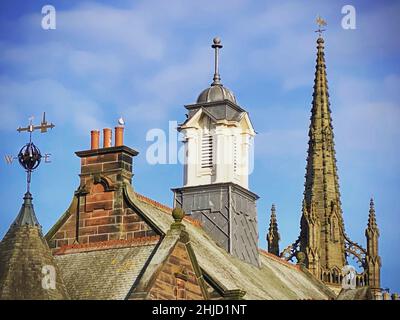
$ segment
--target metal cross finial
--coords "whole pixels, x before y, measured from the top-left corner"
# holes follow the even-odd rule
[[[219,74],[219,49],[221,49],[223,47],[221,43],[221,39],[219,37],[215,37],[213,40],[213,43],[211,47],[215,50],[215,65],[213,81],[212,86],[221,84],[220,79],[221,81],[221,78]]]
[[[317,26],[318,24],[318,29],[314,32],[318,32],[319,33],[319,37],[323,36],[322,35],[322,32],[327,30],[325,29],[320,29],[328,24],[326,22],[323,18],[322,19],[319,15],[316,20]]]

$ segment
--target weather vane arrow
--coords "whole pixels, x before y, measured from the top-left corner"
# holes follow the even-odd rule
[[[48,124],[48,123],[46,120],[46,114],[44,111],[43,116],[43,118],[41,124],[38,126],[34,126],[33,123],[33,117],[30,118],[30,123],[27,127],[23,128],[20,127],[16,130],[19,132],[28,131],[30,134],[36,130],[39,130],[40,128],[41,133],[45,133],[49,130],[47,129],[52,129],[56,126],[52,123]]]
[[[27,194],[30,191],[31,175],[34,170],[38,168],[38,167],[44,157],[45,163],[51,162],[49,159],[52,154],[46,153],[43,157],[42,155],[39,149],[32,141],[32,133],[36,130],[40,130],[41,133],[46,133],[48,129],[52,129],[56,126],[52,123],[49,124],[46,120],[46,115],[44,112],[42,121],[40,125],[35,126],[33,123],[33,117],[29,117],[29,125],[26,127],[20,127],[16,130],[21,133],[25,131],[29,133],[29,142],[24,146],[21,149],[17,156],[7,155],[5,157],[7,164],[12,164],[14,160],[18,160],[21,166],[26,170],[27,174]]]
[[[316,20],[317,26],[318,24],[318,29],[314,32],[318,32],[320,37],[322,36],[322,32],[326,31],[326,29],[323,29],[321,28],[327,26],[327,22],[322,18],[319,15]]]

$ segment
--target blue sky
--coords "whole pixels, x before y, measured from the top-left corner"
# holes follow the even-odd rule
[[[172,187],[182,186],[182,165],[149,165],[144,156],[150,143],[145,138],[149,129],[160,128],[168,132],[168,120],[182,122],[185,118],[184,104],[194,103],[199,93],[211,83],[213,56],[210,46],[212,38],[217,35],[223,39],[220,68],[222,82],[234,92],[240,105],[248,111],[258,134],[255,141],[255,169],[250,178],[250,188],[261,197],[258,203],[260,246],[265,248],[265,236],[271,204],[276,203],[282,248],[298,238],[306,159],[307,139],[316,53],[315,17],[319,14],[328,21],[325,36],[327,67],[342,200],[346,230],[352,239],[365,246],[364,230],[367,222],[370,196],[374,196],[380,232],[380,254],[383,260],[382,286],[400,292],[398,247],[400,243],[398,228],[400,222],[399,129],[400,45],[398,39],[400,3],[395,1],[247,1],[243,0],[209,1],[153,1],[56,1],[1,1],[0,20],[0,138],[0,155],[16,154],[27,139],[26,135],[18,134],[15,129],[26,124],[29,116],[34,115],[38,122],[44,110],[57,127],[46,135],[35,134],[35,141],[42,151],[52,153],[52,164],[44,164],[34,173],[32,188],[36,213],[46,232],[68,207],[78,185],[79,160],[73,152],[89,148],[91,129],[114,126],[121,115],[126,119],[125,143],[141,152],[135,162],[134,189],[167,205],[172,205]],[[25,187],[25,172],[16,164],[8,167],[3,160],[0,164],[0,238],[4,235],[20,208]],[[41,7],[50,3],[56,7],[57,29],[44,31],[41,27]],[[351,3],[356,9],[356,30],[346,30],[341,27],[342,6]]]

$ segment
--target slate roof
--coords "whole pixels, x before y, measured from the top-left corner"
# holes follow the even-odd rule
[[[187,216],[182,219],[198,264],[204,274],[204,278],[222,293],[237,292],[245,291],[244,299],[333,299],[335,294],[305,269],[287,262],[260,249],[260,268],[251,265],[231,255],[217,245],[202,228],[199,222]],[[149,243],[133,244],[129,247],[108,243],[108,248],[95,248],[91,250],[84,248],[74,250],[73,246],[65,252],[59,252],[55,257],[63,275],[63,279],[72,299],[126,299],[139,283],[147,283],[146,277],[150,279],[151,275],[150,268],[156,270],[161,261],[165,260],[165,253],[169,247],[175,243],[178,237],[165,237],[158,246],[155,241]],[[129,203],[138,210],[151,225],[155,225],[160,232],[167,234],[174,221],[171,214],[172,209],[153,200],[134,192],[132,185],[124,184],[124,196]]]
[[[155,243],[149,243],[147,244],[122,248],[102,248],[99,250],[71,253],[54,256],[61,270],[66,287],[72,299],[85,300],[122,300],[126,298],[154,249],[156,245]]]
[[[197,223],[193,223],[187,216],[183,221],[190,238],[191,244],[201,269],[225,290],[242,290],[247,292],[243,299],[332,299],[336,295],[321,282],[314,277],[304,268],[291,264],[265,252],[260,251],[261,269],[253,266],[229,254],[223,249],[219,247]],[[130,186],[127,186],[126,191],[129,197],[151,220],[156,222],[162,231],[166,233],[173,221],[170,209],[146,197],[134,193]],[[156,253],[153,259],[158,259]]]
[[[28,225],[21,226],[17,225],[12,225],[10,229],[0,243],[0,300],[61,300],[68,299],[67,291],[62,281],[58,267],[45,240],[43,239],[40,228],[41,227]],[[44,266],[53,266],[56,276],[56,289],[43,289],[42,282],[44,275],[42,272]]]
[[[42,234],[41,228],[35,214],[32,202],[32,196],[28,191],[24,197],[24,201],[17,217],[0,243],[0,300],[64,300],[69,298],[68,294],[63,282],[57,265],[47,243]]]

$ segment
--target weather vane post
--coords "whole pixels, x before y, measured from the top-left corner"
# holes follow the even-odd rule
[[[320,38],[321,36],[322,38],[322,33],[327,30],[325,29],[321,29],[327,25],[327,24],[325,20],[319,16],[318,16],[316,20],[317,26],[318,24],[318,29],[314,32],[318,32]]]
[[[46,115],[44,112],[42,121],[40,125],[36,126],[33,123],[33,117],[29,117],[29,125],[25,128],[20,127],[16,130],[21,133],[25,131],[29,133],[29,143],[22,147],[17,157],[6,155],[6,162],[11,165],[14,159],[18,161],[22,167],[26,170],[27,174],[27,193],[30,193],[30,189],[31,177],[33,171],[39,166],[41,162],[43,157],[40,151],[36,145],[32,141],[32,133],[36,130],[40,130],[41,133],[47,133],[48,129],[52,129],[56,126],[52,123],[49,124],[46,120]],[[51,162],[48,160],[51,154],[45,154],[44,158],[46,163]]]

